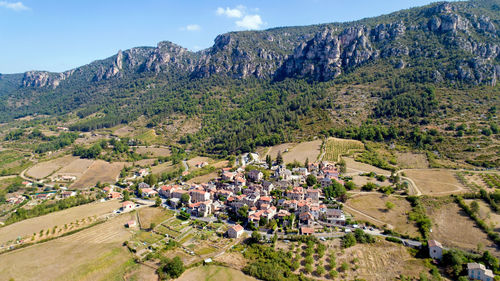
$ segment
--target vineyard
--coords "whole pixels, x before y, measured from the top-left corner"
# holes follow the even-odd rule
[[[364,145],[362,142],[354,140],[349,140],[333,138],[329,138],[326,142],[324,149],[325,153],[323,159],[323,160],[337,162],[340,156],[348,154],[355,151],[359,151],[364,149]]]
[[[484,182],[489,188],[500,188],[500,176],[496,174],[480,174],[481,178]]]

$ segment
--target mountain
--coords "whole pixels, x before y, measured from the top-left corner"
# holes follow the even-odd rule
[[[450,115],[455,106],[464,106],[445,100],[454,88],[455,102],[481,90],[494,93],[491,100],[481,105],[481,115],[498,100],[498,80],[500,76],[500,0],[473,0],[465,2],[441,2],[353,22],[324,24],[300,27],[283,27],[260,31],[232,32],[217,36],[212,47],[198,52],[192,52],[171,42],[161,42],[155,47],[139,47],[119,52],[113,56],[66,72],[29,71],[25,74],[0,75],[0,121],[7,121],[24,116],[38,114],[58,115],[75,112],[79,118],[72,129],[87,130],[135,121],[139,116],[146,116],[150,121],[150,126],[159,126],[174,114],[202,118],[201,130],[192,136],[201,143],[203,137],[209,136],[212,151],[230,150],[270,142],[271,136],[279,135],[277,142],[296,137],[297,130],[304,130],[303,125],[318,133],[311,120],[316,118],[318,124],[334,125],[359,124],[370,118],[386,124],[389,119],[394,124],[407,122],[411,118],[424,118]],[[332,104],[345,101],[331,93],[351,84],[365,85],[371,89],[355,97],[348,108],[365,105],[356,110],[357,120],[346,121],[345,114],[355,111]],[[256,103],[256,98],[266,102],[276,102],[275,107]],[[444,94],[435,95],[431,88],[439,88]],[[228,126],[227,132],[220,133],[221,126]],[[101,118],[92,117],[94,113],[103,113]],[[246,107],[252,114],[239,112]],[[272,128],[260,128],[258,122]],[[244,125],[230,124],[231,119]],[[264,134],[265,140],[254,140]],[[283,108],[285,113],[272,113]],[[249,134],[248,128],[256,132]]]

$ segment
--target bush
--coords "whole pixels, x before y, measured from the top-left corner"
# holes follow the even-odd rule
[[[168,279],[175,279],[179,277],[185,270],[184,265],[181,259],[177,256],[172,259],[167,259],[163,261],[159,269],[158,270],[158,275],[159,273],[161,279],[163,280]]]

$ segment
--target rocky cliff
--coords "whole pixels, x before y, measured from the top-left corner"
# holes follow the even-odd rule
[[[426,76],[435,82],[459,82],[495,85],[500,77],[500,12],[495,1],[478,0],[467,2],[441,3],[399,12],[382,17],[343,24],[329,24],[305,27],[278,28],[264,31],[233,32],[218,36],[211,48],[195,53],[170,42],[160,42],[157,47],[140,47],[118,52],[115,56],[64,73],[52,73],[40,71],[25,72],[20,88],[57,88],[72,76],[75,80],[93,83],[116,79],[123,79],[138,74],[155,76],[164,73],[174,73],[188,77],[201,78],[217,75],[239,78],[255,77],[265,79],[303,78],[321,81],[333,80],[345,72],[372,62],[389,61],[398,69],[413,67],[417,70],[419,66],[433,66]]]

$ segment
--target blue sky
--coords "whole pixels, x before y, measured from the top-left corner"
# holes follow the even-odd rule
[[[138,46],[155,46],[159,41],[168,40],[194,51],[209,47],[217,35],[225,32],[252,29],[265,29],[274,27],[348,21],[385,14],[402,9],[428,4],[435,1],[421,0],[244,0],[238,1],[216,0],[30,0],[0,0],[0,73],[15,73],[33,70],[64,71],[114,54],[118,51]]]

